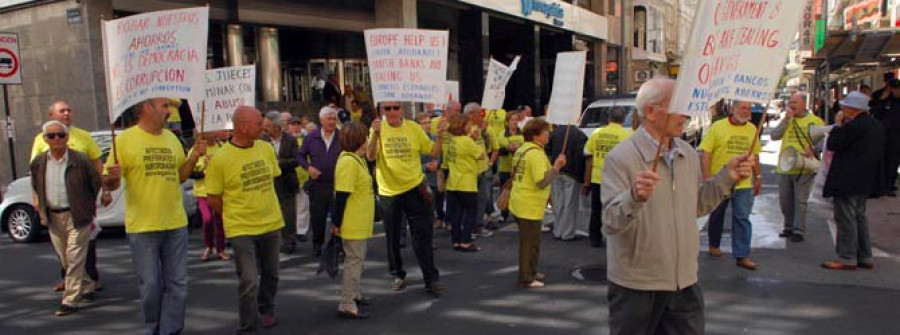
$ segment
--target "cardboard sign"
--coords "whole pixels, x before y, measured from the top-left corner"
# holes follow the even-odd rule
[[[209,7],[198,7],[185,9],[153,12],[103,22],[103,48],[106,67],[108,103],[110,120],[114,120],[131,106],[141,101],[151,98],[182,98],[192,102],[202,100],[205,96],[204,90],[207,55],[207,44]]]
[[[0,84],[22,84],[21,67],[21,57],[19,49],[19,38],[17,34],[13,33],[0,33]]]
[[[487,109],[502,109],[505,96],[505,88],[514,72],[521,57],[517,55],[508,67],[492,58],[491,57],[481,104],[482,108]]]
[[[201,115],[202,107],[199,103],[193,106],[192,111],[198,130],[200,121],[204,121],[203,131],[208,132],[229,129],[235,108],[239,106],[250,106],[255,107],[256,97],[256,65],[229,67],[207,70],[206,77],[205,115]]]
[[[562,52],[557,54],[556,64],[547,120],[550,124],[565,125],[577,125],[581,113],[586,62],[587,51],[576,51],[574,52]]]
[[[670,112],[693,116],[706,115],[712,103],[723,98],[765,104],[771,100],[779,82],[793,40],[797,33],[806,2],[794,0],[741,1],[717,0],[699,0],[690,40],[687,46],[675,92],[669,108]]]
[[[445,92],[446,88],[447,59],[449,35],[447,31],[408,29],[373,29],[364,31],[373,95],[375,104],[386,101],[415,102],[442,104],[446,102]]]

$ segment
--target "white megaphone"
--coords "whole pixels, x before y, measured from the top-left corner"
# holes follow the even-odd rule
[[[808,128],[809,136],[813,143],[818,142],[831,132],[830,131],[835,127],[833,125],[829,126],[818,126],[810,124]]]
[[[778,166],[781,171],[801,171],[805,173],[816,172],[818,169],[820,161],[813,157],[806,157],[801,154],[802,153],[793,147],[786,147],[781,153],[779,157]]]

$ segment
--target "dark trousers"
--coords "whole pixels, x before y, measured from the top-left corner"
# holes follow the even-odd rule
[[[870,262],[873,256],[870,237],[866,213],[867,196],[835,196],[833,201],[834,203],[834,216],[837,233],[836,240],[836,252],[843,262],[847,263],[862,262]]]
[[[525,284],[535,281],[537,273],[537,266],[540,252],[541,236],[541,229],[542,221],[536,221],[517,218],[519,231],[519,266],[518,283]]]
[[[436,186],[429,186],[431,191],[434,196],[435,202],[434,206],[435,210],[436,219],[444,222],[446,214],[444,208],[446,196],[446,192],[440,192]]]
[[[296,193],[291,195],[278,198],[284,223],[284,226],[281,231],[282,233],[281,240],[282,248],[293,249],[296,247],[297,222],[297,197]]]
[[[327,218],[332,206],[334,190],[334,184],[330,183],[314,183],[310,189],[310,225],[312,232],[312,237],[313,247],[317,249],[321,248],[325,240],[327,229]]]
[[[240,236],[229,239],[233,247],[236,270],[239,281],[239,308],[240,330],[255,330],[259,325],[259,314],[268,315],[274,314],[276,292],[278,284],[280,231],[276,230],[265,234],[252,236]]]
[[[678,291],[645,291],[629,289],[610,282],[608,288],[610,335],[617,335],[658,334],[665,335],[704,334],[705,330],[704,307],[703,295],[700,286],[696,284]]]
[[[402,221],[404,214],[407,218],[410,231],[413,249],[422,272],[427,287],[433,282],[439,281],[439,272],[435,266],[432,247],[433,231],[433,210],[432,205],[426,202],[421,196],[416,187],[406,192],[395,196],[381,196],[384,210],[384,221],[390,273],[396,278],[406,278],[406,273],[403,268],[400,244],[401,232],[403,228]]]
[[[453,216],[451,234],[451,242],[455,244],[462,243],[471,243],[476,218],[479,213],[477,208],[478,200],[478,192],[448,191],[448,213]]]
[[[885,159],[886,179],[888,191],[896,191],[897,189],[898,167],[900,167],[900,129],[894,129],[886,131]]]
[[[602,213],[601,190],[601,184],[592,183],[590,186],[591,190],[591,207],[592,211],[590,219],[589,234],[591,245],[595,246],[599,246],[603,244],[602,227]]]
[[[85,270],[88,276],[95,282],[99,282],[99,273],[96,264],[96,240],[91,240],[89,244],[88,251],[86,257],[85,266]],[[66,269],[60,263],[61,267],[61,278],[65,280]]]

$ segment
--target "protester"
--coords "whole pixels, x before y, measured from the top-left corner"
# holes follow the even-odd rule
[[[696,218],[707,213],[717,206],[728,196],[736,182],[749,177],[752,171],[752,162],[746,154],[735,157],[712,179],[698,184],[701,174],[699,157],[690,144],[680,139],[688,117],[669,113],[669,102],[675,87],[674,79],[654,78],[642,85],[636,97],[636,109],[643,122],[635,134],[618,145],[607,155],[603,169],[602,202],[604,206],[603,231],[608,239],[607,266],[610,334],[704,334],[704,308],[702,294],[698,281],[699,234],[696,225]],[[665,144],[665,150],[657,157],[659,143]]]
[[[188,178],[197,162],[206,152],[205,141],[197,141],[190,156],[186,158],[181,143],[173,133],[164,129],[170,100],[166,98],[152,98],[138,103],[135,107],[138,123],[124,131],[116,139],[116,152],[107,159],[108,176],[105,182],[107,190],[119,189],[123,177],[128,186],[125,190],[125,227],[140,290],[141,303],[145,332],[149,334],[161,333],[166,334],[180,333],[184,327],[187,292],[187,252],[188,240],[187,219],[183,204],[181,184]]]
[[[214,135],[203,135],[198,141],[206,141],[207,147],[206,155],[199,159],[191,175],[194,180],[193,191],[194,195],[197,200],[197,205],[201,215],[204,249],[200,259],[204,262],[208,261],[210,255],[214,250],[219,258],[225,261],[230,260],[230,256],[225,252],[225,237],[222,219],[220,215],[213,210],[208,201],[205,183],[205,174],[209,161],[214,154],[222,147],[222,143],[227,140],[227,131],[221,131]]]
[[[544,214],[550,195],[550,186],[554,179],[558,176],[561,169],[566,166],[566,157],[564,153],[559,155],[551,166],[544,149],[550,139],[550,125],[545,121],[538,119],[533,119],[526,124],[523,130],[523,135],[525,142],[516,152],[513,159],[513,180],[509,203],[509,209],[518,221],[519,235],[519,258],[518,287],[523,288],[543,288],[545,275],[537,271],[541,239],[541,227]]]
[[[588,138],[576,125],[558,125],[552,132],[548,144],[543,148],[551,161],[563,154],[567,157],[568,164],[561,170],[558,178],[554,179],[551,189],[552,208],[555,216],[552,233],[555,238],[565,241],[576,240],[576,231],[582,194],[587,195],[590,189],[590,180],[586,178],[586,161],[583,151]]]
[[[498,167],[499,182],[502,186],[510,179],[512,170],[512,158],[517,149],[525,142],[518,125],[520,118],[520,112],[509,112],[506,117],[506,128],[499,139],[499,145],[498,154],[499,152]],[[500,212],[505,222],[509,219],[509,215],[508,210]]]
[[[54,313],[58,316],[65,316],[78,311],[79,303],[93,300],[93,281],[85,277],[85,262],[91,238],[91,228],[97,208],[95,200],[100,192],[101,180],[99,172],[86,154],[67,148],[68,130],[64,123],[54,120],[44,123],[42,135],[50,147],[50,151],[38,155],[31,163],[31,179],[36,208],[41,218],[41,222],[49,227],[51,241],[65,270],[65,290],[61,304]]]
[[[297,194],[300,190],[295,169],[300,166],[297,156],[299,152],[299,147],[295,138],[286,131],[282,122],[281,114],[273,110],[265,114],[264,125],[265,132],[262,136],[262,140],[268,142],[274,147],[278,160],[279,168],[283,173],[274,179],[276,192],[279,202],[284,224],[282,232],[280,252],[286,254],[292,254],[296,248]]]
[[[730,197],[722,202],[710,215],[708,220],[709,254],[715,257],[722,257],[720,246],[726,211],[730,203],[732,211],[732,252],[738,266],[750,270],[756,270],[757,264],[749,258],[751,245],[752,225],[750,219],[755,195],[760,193],[762,183],[758,159],[754,162],[755,178],[743,180],[737,184]],[[710,128],[699,147],[701,151],[701,167],[703,180],[709,180],[721,170],[733,158],[751,151],[750,144],[754,143],[752,154],[758,155],[761,149],[760,142],[753,140],[757,132],[756,126],[750,123],[752,103],[745,101],[734,101],[732,111],[727,119],[715,122]]]
[[[297,177],[299,191],[296,198],[296,210],[297,214],[296,221],[296,241],[301,242],[307,242],[306,234],[308,233],[310,224],[309,201],[309,196],[304,186],[309,179],[309,172],[300,164],[298,158],[298,165],[295,170]],[[289,120],[288,129],[289,133],[296,139],[297,147],[301,147],[307,135],[307,131],[304,127],[302,118],[297,117],[293,117]]]
[[[601,199],[602,171],[606,155],[620,143],[632,135],[632,130],[623,128],[623,126],[627,113],[623,107],[616,107],[610,110],[608,124],[596,130],[592,133],[584,147],[584,154],[590,159],[586,159],[585,178],[589,182],[591,195],[591,211],[589,230],[589,235],[591,246],[597,248],[605,245],[602,234],[602,204]]]
[[[867,199],[871,196],[880,196],[884,190],[884,163],[883,150],[885,131],[882,125],[869,114],[869,98],[859,91],[848,94],[840,103],[841,112],[836,120],[836,126],[830,133],[827,143],[827,149],[835,153],[825,183],[823,193],[823,197],[833,197],[835,226],[837,230],[836,245],[837,260],[822,264],[823,268],[835,270],[853,270],[859,267],[866,269],[874,269],[872,246],[866,213]]]
[[[468,127],[467,132],[475,132],[479,133],[475,140],[478,145],[484,148],[488,159],[478,161],[478,169],[474,172],[477,174],[478,190],[477,207],[478,211],[473,232],[476,236],[485,238],[493,236],[493,232],[488,229],[496,229],[491,221],[489,216],[493,211],[492,201],[493,175],[490,168],[496,161],[499,156],[499,151],[495,150],[497,147],[496,143],[493,139],[485,119],[485,115],[484,111],[478,103],[472,102],[466,104],[463,110],[468,123]],[[486,209],[490,206],[491,210]]]
[[[435,296],[446,292],[446,287],[440,283],[439,270],[435,267],[432,246],[433,224],[433,200],[424,183],[425,178],[420,168],[421,160],[419,155],[426,154],[436,157],[441,154],[442,136],[433,143],[419,125],[404,119],[402,107],[398,101],[381,102],[379,108],[386,121],[386,126],[382,127],[382,120],[374,120],[372,127],[372,132],[366,159],[376,162],[376,179],[384,213],[384,221],[389,267],[393,280],[392,289],[396,291],[406,289],[406,273],[403,267],[400,251],[401,221],[404,214],[408,220],[415,254],[423,274],[426,289]],[[447,130],[443,121],[437,133]]]
[[[325,106],[320,110],[319,119],[322,124],[322,129],[310,132],[300,149],[298,158],[300,165],[308,170],[310,175],[310,184],[309,189],[313,252],[316,257],[320,256],[325,238],[328,212],[332,209],[332,204],[335,180],[334,176],[336,163],[341,152],[340,139],[340,132],[337,128],[337,111],[333,108]]]
[[[174,133],[179,138],[183,136],[182,121],[179,110],[182,105],[182,100],[179,98],[170,98],[169,105],[169,112],[168,117],[166,123],[166,127]]]
[[[469,131],[469,119],[458,114],[447,119],[449,123],[448,130],[452,136],[451,141],[447,143],[445,150],[445,156],[449,163],[449,176],[446,188],[447,192],[447,211],[452,217],[451,241],[455,251],[476,252],[481,249],[472,243],[473,230],[481,208],[478,207],[478,173],[480,162],[487,160],[484,146],[476,144],[476,140],[483,133],[476,128]]]
[[[438,219],[443,220],[440,222],[434,222],[436,226],[440,224],[446,228],[451,226],[449,215],[445,212],[446,202],[446,181],[449,174],[449,164],[443,155],[438,159],[440,162],[440,169],[437,173],[437,186],[438,192],[434,194],[435,208]],[[440,136],[443,143],[449,143],[451,135],[446,131],[442,133],[439,130],[439,125],[447,119],[460,113],[461,107],[460,103],[456,101],[449,101],[440,116],[432,117],[429,135],[433,142],[437,136]]]
[[[364,111],[363,107],[360,104],[358,100],[355,99],[351,101],[350,109],[349,109],[351,116],[352,121],[360,122],[363,115]]]
[[[340,236],[345,254],[344,269],[341,290],[341,297],[338,311],[340,318],[357,319],[368,319],[368,314],[361,311],[360,307],[369,304],[368,299],[364,298],[360,290],[360,282],[366,256],[367,241],[373,235],[375,205],[372,179],[363,156],[366,152],[367,129],[363,124],[354,121],[344,126],[339,138],[340,146],[343,150],[336,164],[335,192],[334,209],[332,213],[332,235]]]
[[[427,155],[421,155],[422,170],[426,178],[426,183],[432,195],[439,194],[437,171],[439,170],[440,164],[439,160]],[[421,112],[416,115],[416,119],[426,133],[430,130],[431,118],[427,112]],[[436,205],[434,227],[437,228],[443,228],[444,216],[443,208],[439,209],[438,210]],[[437,137],[432,134],[428,134],[430,140],[435,141]]]
[[[885,130],[886,140],[883,145],[885,150],[884,154],[886,190],[888,196],[895,197],[897,189],[898,168],[900,168],[900,80],[892,78],[883,94],[878,101],[869,104],[873,106],[871,113],[877,120],[881,122]]]
[[[808,198],[814,181],[816,172],[811,172],[796,168],[786,171],[776,165],[776,170],[779,180],[779,195],[781,211],[784,218],[784,227],[780,237],[788,238],[793,242],[800,242],[804,241],[806,229],[806,219]],[[821,146],[821,141],[810,143],[809,126],[824,126],[822,119],[808,112],[806,102],[806,93],[796,93],[790,97],[785,117],[781,122],[771,133],[772,140],[782,140],[780,154],[784,153],[788,148],[792,148],[806,157],[815,157]]]
[[[101,152],[90,133],[74,126],[74,112],[67,102],[61,100],[53,102],[49,107],[47,116],[49,120],[55,120],[60,122],[67,127],[67,144],[69,148],[86,154],[98,172],[102,172],[103,165],[100,159]],[[96,242],[93,238],[89,246],[88,257],[86,263],[87,272],[94,283],[94,291],[100,290],[102,286],[99,280],[99,274],[96,263]],[[31,162],[42,153],[47,152],[50,148],[42,133],[38,133],[34,139],[31,154]],[[61,272],[63,280],[57,283],[54,287],[54,291],[59,292],[65,290],[65,277],[66,269],[61,261]],[[111,203],[112,197],[108,191],[103,191],[101,196],[103,203]]]
[[[280,164],[272,145],[260,140],[264,127],[260,112],[253,107],[241,106],[236,109],[234,115],[234,136],[211,160],[208,169],[206,185],[211,206],[223,215],[225,232],[234,250],[236,272],[239,279],[239,332],[255,332],[257,327],[270,328],[276,326],[275,299],[279,278],[279,250],[284,222],[277,194],[275,179],[282,174]]]

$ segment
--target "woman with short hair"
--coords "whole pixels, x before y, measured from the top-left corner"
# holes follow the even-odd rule
[[[472,235],[479,212],[478,201],[478,182],[479,162],[486,159],[485,149],[483,145],[477,145],[476,140],[481,134],[477,127],[470,132],[468,118],[458,114],[450,117],[448,130],[452,137],[445,152],[445,157],[448,161],[449,171],[450,171],[446,186],[448,194],[448,213],[451,217],[451,241],[456,251],[469,252],[476,252],[481,250],[472,243]]]

